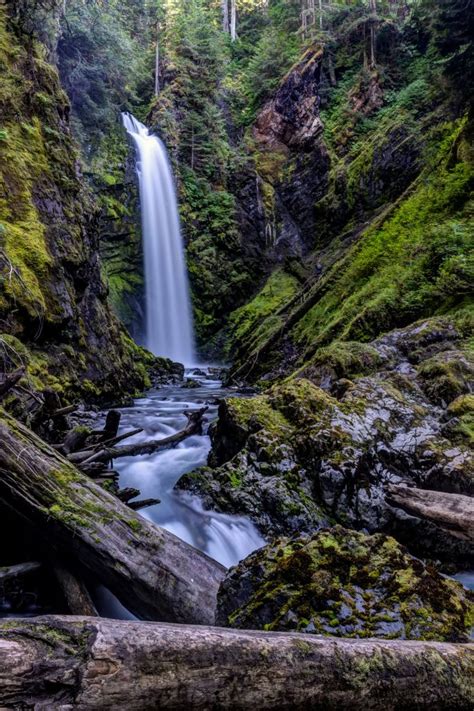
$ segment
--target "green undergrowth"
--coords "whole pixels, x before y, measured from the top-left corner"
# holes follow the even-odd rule
[[[286,272],[282,268],[278,268],[269,277],[261,291],[246,305],[233,312],[229,321],[228,348],[234,348],[242,345],[255,347],[264,342],[269,333],[283,323],[283,316],[279,313],[279,309],[290,301],[297,292],[299,285],[298,279],[293,275]]]
[[[393,214],[381,224],[370,227],[358,242],[325,278],[331,286],[293,329],[292,336],[297,342],[310,348],[336,338],[366,341],[390,329],[435,313],[443,313],[461,303],[470,292],[474,267],[469,252],[473,242],[472,214],[473,206],[470,196],[473,179],[472,162],[463,158],[462,132],[466,122],[461,120],[441,127],[436,165],[425,171]],[[452,166],[453,154],[460,154],[460,161]]]
[[[468,140],[469,126],[465,118],[436,125],[427,136],[425,152],[425,168],[400,198],[375,217],[360,236],[311,288],[305,291],[291,309],[287,309],[282,320],[274,314],[258,322],[259,333],[264,335],[254,343],[249,338],[243,351],[249,364],[269,338],[275,340],[285,329],[286,319],[291,318],[294,324],[287,334],[300,353],[300,364],[307,363],[322,346],[332,348],[333,358],[346,358],[343,347],[338,354],[337,342],[347,341],[365,343],[394,328],[402,327],[427,316],[467,312],[472,308],[472,285],[474,281],[472,204],[473,162]],[[353,364],[364,373],[364,364]],[[347,356],[353,358],[353,350]]]

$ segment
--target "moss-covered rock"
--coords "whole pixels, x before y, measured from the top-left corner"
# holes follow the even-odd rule
[[[281,539],[254,553],[229,572],[220,589],[218,599],[217,624],[247,629],[294,630],[339,637],[370,637],[456,641],[467,641],[474,618],[474,597],[458,583],[439,574],[436,570],[413,557],[392,538],[379,534],[369,536],[337,526],[308,536]]]
[[[467,395],[474,390],[474,357],[468,352],[454,351],[450,350],[438,354],[422,362],[417,370],[423,388],[432,401],[438,404],[448,404],[463,395]]]
[[[9,5],[0,9],[0,66],[2,77],[0,92],[1,135],[0,146],[0,328],[2,369],[26,366],[26,386],[36,392],[54,390],[64,403],[81,395],[93,399],[116,397],[119,391],[135,392],[149,384],[145,351],[134,346],[113,314],[107,299],[107,288],[102,278],[98,250],[96,208],[82,177],[77,148],[71,136],[68,99],[61,87],[56,68],[49,62],[47,49],[36,37],[25,32],[21,23],[23,15]],[[8,13],[11,8],[16,21],[11,21]]]
[[[463,336],[470,334],[449,318],[418,323],[392,332],[368,344],[338,343],[317,352],[313,363],[285,381],[274,385],[258,396],[247,399],[229,399],[220,405],[218,420],[211,432],[212,446],[208,468],[184,476],[179,485],[204,496],[209,506],[250,516],[267,535],[312,531],[325,522],[334,520],[356,528],[392,531],[418,555],[457,561],[465,565],[473,561],[472,549],[467,543],[426,521],[408,516],[388,504],[385,495],[385,485],[396,482],[467,495],[474,495],[474,459],[468,446],[472,423],[468,405],[459,401],[458,408],[435,407],[426,392],[426,381],[419,375],[424,363],[436,358],[449,360],[454,352],[468,353]]]

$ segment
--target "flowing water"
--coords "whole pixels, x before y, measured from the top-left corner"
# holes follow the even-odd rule
[[[134,141],[137,151],[137,172],[139,181],[144,259],[146,302],[146,347],[156,355],[165,356],[188,365],[195,363],[193,329],[188,285],[174,180],[165,146],[159,138],[149,133],[148,129],[130,114],[123,113],[123,124]]]
[[[113,464],[120,475],[120,487],[134,487],[141,491],[141,498],[159,498],[162,503],[142,510],[141,514],[217,560],[227,567],[231,566],[265,543],[253,524],[245,518],[227,515],[205,510],[200,499],[186,492],[173,489],[175,484],[184,473],[206,464],[211,442],[207,433],[208,423],[217,416],[217,399],[232,393],[222,388],[221,382],[191,371],[190,376],[200,387],[191,389],[180,386],[168,386],[149,392],[132,407],[122,409],[121,432],[141,427],[144,431],[126,442],[131,443],[169,436],[183,429],[187,421],[184,411],[202,408],[205,404],[209,408],[205,417],[206,423],[203,435],[194,435],[183,441],[175,448],[149,455],[118,459]]]
[[[220,381],[212,378],[210,371],[194,370],[189,373],[200,386],[192,389],[176,385],[153,390],[130,407],[122,409],[121,432],[142,427],[142,432],[130,439],[130,443],[166,437],[183,429],[187,421],[184,411],[208,405],[203,435],[189,437],[175,448],[149,455],[119,459],[114,464],[120,475],[119,486],[139,489],[141,498],[159,498],[160,504],[141,510],[141,514],[228,567],[232,566],[265,543],[252,523],[247,519],[206,510],[199,498],[173,488],[184,473],[206,464],[211,442],[206,431],[210,422],[217,414],[217,398],[227,395]],[[124,113],[123,124],[136,145],[142,222],[146,299],[146,346],[154,353],[190,365],[195,363],[193,328],[184,255],[173,176],[164,144],[129,113]],[[94,593],[99,609],[111,616],[129,617],[130,613],[102,586]]]

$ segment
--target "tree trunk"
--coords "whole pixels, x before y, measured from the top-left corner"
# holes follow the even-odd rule
[[[231,0],[231,14],[230,27],[231,41],[235,41],[237,37],[237,17],[236,0]]]
[[[392,485],[387,488],[388,495],[387,500],[391,505],[402,509],[408,513],[423,519],[431,521],[455,537],[474,542],[474,499],[467,496],[449,493],[408,487],[401,485]]]
[[[160,68],[160,60],[159,29],[159,23],[157,23],[156,32],[156,39],[155,62],[155,97],[159,96],[160,90],[159,70]]]
[[[323,638],[306,634],[251,631],[120,621],[95,618],[43,617],[0,621],[0,706],[8,708],[65,709],[147,711],[158,709],[231,709],[235,710],[282,709],[339,709],[346,711],[386,711],[405,708],[461,711],[474,708],[474,645],[458,645],[449,643]]]
[[[228,4],[229,0],[222,0],[222,13],[223,31],[227,34],[229,34],[230,29],[229,24],[229,13]]]
[[[376,29],[375,20],[371,20],[370,29],[370,68],[374,69],[376,65]],[[377,5],[376,0],[370,0],[370,9],[372,14],[376,16],[377,10]]]
[[[173,535],[142,518],[92,481],[28,429],[0,410],[0,500],[16,514],[31,524],[53,551],[76,559],[117,596],[133,613],[142,618],[205,624],[213,624],[217,590],[225,572],[223,567]]]

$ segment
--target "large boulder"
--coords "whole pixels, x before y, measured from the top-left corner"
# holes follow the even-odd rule
[[[221,586],[218,597],[217,625],[249,629],[294,630],[339,637],[369,637],[461,641],[467,640],[474,613],[474,596],[455,581],[444,576],[412,556],[392,538],[381,534],[369,536],[337,526],[308,536],[280,539],[254,553],[230,571]]]

